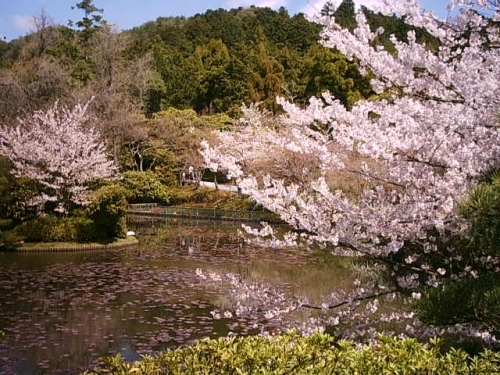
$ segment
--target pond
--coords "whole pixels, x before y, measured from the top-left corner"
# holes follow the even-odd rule
[[[324,251],[305,249],[291,249],[283,250],[253,246],[242,243],[237,233],[241,225],[236,223],[196,220],[138,217],[129,217],[129,228],[136,231],[140,244],[137,248],[73,253],[0,253],[0,330],[4,332],[0,339],[0,374],[74,374],[94,367],[102,356],[120,354],[128,360],[140,359],[140,355],[193,343],[200,338],[234,334],[245,335],[272,331],[274,322],[255,317],[217,316],[213,312],[228,302],[224,286],[202,280],[197,273],[197,268],[209,272],[232,272],[248,282],[256,281],[268,283],[286,292],[304,294],[315,300],[333,290],[351,284],[349,270],[344,259],[335,257]]]

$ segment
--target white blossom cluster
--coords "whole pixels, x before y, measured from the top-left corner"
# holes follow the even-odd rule
[[[203,152],[207,165],[228,171],[230,177],[237,177],[242,191],[295,227],[307,233],[316,241],[340,245],[377,256],[385,256],[397,252],[408,242],[419,243],[426,253],[437,250],[436,241],[428,237],[431,229],[439,237],[462,234],[468,229],[456,210],[458,202],[483,173],[498,165],[500,153],[500,135],[498,128],[500,49],[495,46],[499,39],[499,29],[471,9],[475,2],[453,2],[462,9],[455,18],[440,22],[432,13],[420,9],[416,1],[387,1],[385,12],[405,15],[406,22],[424,28],[439,41],[439,51],[433,51],[418,43],[414,31],[409,31],[407,43],[391,37],[397,51],[395,55],[371,43],[381,29],[373,33],[361,11],[357,16],[358,25],[352,34],[329,18],[316,18],[325,25],[321,37],[322,43],[358,61],[362,71],[373,77],[372,85],[382,99],[358,101],[350,111],[327,92],[320,98],[311,98],[308,106],[302,107],[278,98],[286,113],[275,127],[258,115],[254,107],[247,109],[248,116],[237,131],[219,133],[220,143],[214,146],[203,143]],[[298,154],[319,165],[305,183],[292,182],[249,169],[248,164],[284,150]],[[357,194],[347,194],[336,179],[350,175],[362,180]],[[433,273],[442,275],[447,271],[441,267]],[[295,174],[305,173],[302,167]],[[489,6],[482,2],[474,5]]]
[[[337,49],[350,59],[357,61],[361,72],[369,76],[377,97],[357,102],[350,110],[327,92],[321,98],[311,97],[307,106],[300,106],[278,97],[286,115],[273,121],[255,106],[245,107],[245,117],[237,131],[218,133],[220,142],[216,145],[203,144],[203,155],[208,166],[227,171],[229,177],[236,178],[242,191],[297,229],[301,236],[289,236],[284,244],[289,245],[291,240],[306,240],[329,244],[389,261],[404,248],[404,254],[398,267],[409,271],[392,275],[398,288],[408,289],[414,301],[422,296],[415,290],[419,285],[438,286],[442,278],[478,277],[477,269],[461,267],[463,259],[451,239],[466,235],[468,228],[457,209],[460,201],[485,173],[498,166],[500,159],[499,104],[500,96],[500,31],[493,21],[499,19],[499,10],[486,1],[451,1],[450,9],[454,8],[454,16],[445,21],[420,8],[416,0],[386,0],[383,13],[402,15],[407,23],[424,29],[438,41],[438,51],[418,42],[415,31],[409,31],[406,42],[390,36],[397,53],[390,53],[373,41],[383,30],[372,31],[362,13],[357,14],[357,27],[352,33],[338,25],[333,18],[315,18],[325,26],[320,36],[323,45]],[[379,321],[403,322],[408,319],[407,333],[425,336],[439,331],[421,327],[413,314],[377,312],[379,305],[372,301],[363,309],[345,308],[329,316],[331,326],[336,326],[348,320],[354,336],[370,336],[372,315],[379,313]],[[311,162],[289,167],[295,175],[308,174],[308,179],[285,179],[255,167],[259,160],[292,153]],[[379,291],[360,288],[347,295],[338,294],[323,306],[329,307],[337,299],[356,304],[365,295]],[[448,327],[449,333],[464,333],[496,343],[496,339],[473,326]],[[473,263],[498,270],[498,258],[480,257]],[[260,233],[246,227],[248,233],[270,237],[274,233],[266,227]],[[321,329],[323,325],[309,326],[308,330]],[[478,9],[489,16],[483,18]]]
[[[66,212],[70,203],[81,205],[86,203],[86,195],[88,184],[93,181],[110,178],[116,174],[116,168],[114,162],[108,158],[108,154],[97,129],[86,125],[89,118],[87,111],[90,101],[83,104],[78,104],[72,108],[67,108],[56,103],[46,111],[38,111],[20,120],[18,126],[1,126],[0,131],[0,154],[10,160],[13,165],[13,172],[15,176],[39,181],[43,188],[43,193],[31,203],[41,206],[47,202],[56,202],[55,210],[59,212]]]
[[[382,330],[393,335],[398,326],[406,327],[406,331],[400,327],[398,334],[405,334],[411,336],[424,336],[431,337],[432,333],[441,332],[435,327],[424,327],[415,317],[415,313],[406,311],[399,306],[399,310],[389,309],[385,305],[394,301],[394,292],[376,293],[382,291],[375,285],[365,285],[346,292],[342,290],[336,291],[325,297],[322,303],[316,305],[305,296],[297,296],[286,291],[280,286],[267,283],[251,282],[245,280],[237,274],[208,271],[197,269],[196,273],[200,280],[212,286],[222,287],[225,296],[218,309],[211,312],[213,319],[250,318],[262,334],[276,333],[295,328],[305,336],[328,328],[336,337],[350,339],[359,342],[374,339]],[[459,324],[456,332],[464,333],[463,326]],[[479,331],[466,332],[477,336]],[[447,332],[455,332],[452,327],[448,327]]]
[[[380,332],[401,337],[433,338],[431,337],[454,336],[460,338],[469,337],[478,339],[489,345],[499,347],[500,340],[493,334],[476,323],[450,325],[443,328],[422,323],[415,313],[404,307],[405,300],[396,301],[396,293],[391,290],[383,291],[379,285],[369,283],[348,292],[338,290],[325,297],[322,303],[315,305],[306,296],[297,296],[285,291],[278,286],[267,283],[250,282],[236,274],[197,269],[196,273],[201,281],[213,286],[220,287],[225,291],[224,303],[220,303],[219,309],[211,311],[213,319],[247,318],[254,322],[253,328],[258,329],[262,335],[284,332],[289,329],[294,329],[306,335],[327,330],[337,338],[349,339],[360,344],[374,341]],[[413,293],[412,298],[419,299],[421,293]]]

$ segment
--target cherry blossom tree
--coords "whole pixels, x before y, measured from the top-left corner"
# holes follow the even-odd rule
[[[35,206],[39,206],[41,212],[48,207],[59,213],[67,213],[71,207],[87,204],[86,195],[89,184],[97,180],[112,178],[117,171],[113,161],[108,158],[105,145],[102,141],[99,132],[89,124],[91,119],[87,112],[91,101],[85,103],[76,105],[72,108],[65,107],[56,102],[52,107],[45,111],[38,111],[27,117],[20,119],[17,126],[2,126],[0,132],[0,155],[10,159],[13,165],[13,173],[16,177],[20,177],[38,181],[41,187],[41,194],[35,199],[28,203]]]
[[[278,98],[286,113],[273,124],[254,108],[247,108],[247,115],[237,133],[219,133],[220,142],[216,145],[203,144],[206,165],[227,170],[230,177],[238,178],[241,190],[299,230],[285,239],[289,244],[299,239],[335,246],[337,251],[351,251],[395,263],[403,274],[392,271],[396,291],[406,290],[411,296],[420,296],[416,289],[421,285],[436,286],[445,278],[454,280],[477,275],[475,267],[497,272],[499,263],[490,257],[481,257],[480,250],[465,257],[457,239],[467,234],[468,226],[458,212],[458,204],[486,172],[498,167],[500,154],[499,111],[500,41],[498,8],[487,1],[452,1],[449,6],[451,16],[445,22],[420,7],[416,0],[386,0],[381,13],[402,16],[408,24],[422,28],[439,41],[439,50],[435,52],[418,43],[414,31],[408,32],[406,42],[390,36],[397,53],[390,53],[375,42],[382,29],[372,32],[362,11],[357,13],[357,26],[352,33],[336,23],[334,18],[317,16],[314,20],[325,25],[320,37],[323,45],[337,49],[350,59],[358,61],[360,72],[374,78],[370,81],[378,97],[359,101],[349,110],[327,92],[320,98],[311,98],[307,106],[302,107]],[[286,152],[306,157],[311,162],[294,169],[295,174],[307,174],[308,178],[291,180],[254,166],[255,162]],[[272,235],[271,228],[264,228],[261,234]],[[381,292],[372,288],[373,296]],[[350,301],[365,297],[350,297]]]

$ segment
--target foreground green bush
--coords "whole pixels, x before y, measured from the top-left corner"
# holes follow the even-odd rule
[[[125,215],[128,207],[126,189],[116,184],[103,185],[90,193],[88,205],[84,208],[73,210],[68,217],[51,217],[36,218],[22,223],[10,231],[1,234],[0,245],[7,247],[13,247],[21,241],[30,242],[78,242],[83,243],[92,241],[126,237],[127,228]]]
[[[85,374],[201,374],[358,374],[362,375],[397,374],[409,375],[414,374],[444,375],[459,374],[500,374],[500,353],[485,350],[481,355],[471,357],[461,350],[453,349],[442,354],[439,341],[435,340],[429,345],[422,344],[413,339],[399,339],[382,336],[377,344],[357,348],[353,343],[346,341],[337,341],[327,334],[316,334],[309,337],[303,337],[295,333],[289,333],[275,337],[264,337],[256,336],[232,338],[222,338],[214,340],[201,340],[195,345],[167,351],[157,357],[145,356],[141,362],[127,363],[119,356],[106,359],[105,365]]]

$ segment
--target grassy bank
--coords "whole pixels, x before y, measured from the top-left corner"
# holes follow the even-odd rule
[[[208,188],[200,188],[193,186],[185,186],[174,189],[173,192],[172,204],[176,206],[188,208],[208,208],[222,210],[233,210],[237,211],[254,210],[262,210],[262,207],[258,206],[255,202],[251,201],[248,196],[225,191],[206,189]]]
[[[127,238],[119,239],[111,239],[103,241],[83,243],[71,242],[57,242],[35,243],[24,243],[17,247],[13,248],[14,251],[27,252],[46,252],[69,251],[99,250],[124,248],[138,245],[138,240],[133,236],[128,236]]]

